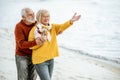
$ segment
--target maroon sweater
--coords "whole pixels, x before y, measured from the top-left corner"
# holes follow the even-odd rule
[[[32,54],[32,51],[28,48],[35,46],[36,44],[35,40],[33,41],[28,42],[28,38],[29,32],[31,29],[35,24],[35,23],[31,25],[26,25],[22,20],[16,25],[14,33],[15,34],[16,46],[16,55],[23,56],[27,56]]]

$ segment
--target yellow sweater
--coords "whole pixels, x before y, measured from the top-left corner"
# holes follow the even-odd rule
[[[69,22],[71,21],[68,21],[62,24],[52,24],[51,27],[52,27],[50,31],[51,39],[50,43],[49,41],[47,41],[41,46],[37,45],[30,48],[31,50],[32,48],[32,60],[33,64],[38,64],[50,59],[54,59],[52,58],[59,56],[59,53],[57,41],[57,37],[56,36],[61,32],[62,32],[70,26],[73,25]],[[36,28],[36,26],[34,26],[31,30],[29,34],[28,41],[30,41],[34,40],[35,36],[34,38],[34,31]]]

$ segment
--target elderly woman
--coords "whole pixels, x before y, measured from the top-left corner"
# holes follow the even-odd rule
[[[35,67],[41,80],[51,80],[53,70],[54,62],[54,58],[58,56],[59,56],[59,52],[58,47],[57,40],[56,36],[60,33],[62,32],[69,27],[76,21],[80,19],[80,15],[76,16],[76,12],[74,15],[71,19],[62,24],[51,24],[49,23],[50,19],[50,16],[49,11],[48,11],[44,9],[38,11],[36,16],[37,22],[37,23],[31,30],[29,34],[29,41],[31,41],[35,39],[36,38],[41,38],[44,40],[41,40],[41,45],[39,45],[29,48],[32,49],[32,61],[34,65],[35,63]]]

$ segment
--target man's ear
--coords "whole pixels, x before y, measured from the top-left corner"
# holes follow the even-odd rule
[[[22,18],[25,18],[25,16],[22,16]]]
[[[22,16],[23,21],[25,18],[25,16]]]

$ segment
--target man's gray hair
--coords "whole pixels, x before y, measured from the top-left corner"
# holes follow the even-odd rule
[[[23,16],[21,17],[26,16],[26,9],[28,8],[23,8],[21,11],[21,16]]]
[[[30,10],[32,9],[28,8],[23,8],[21,11],[21,16],[26,16],[29,9]]]

